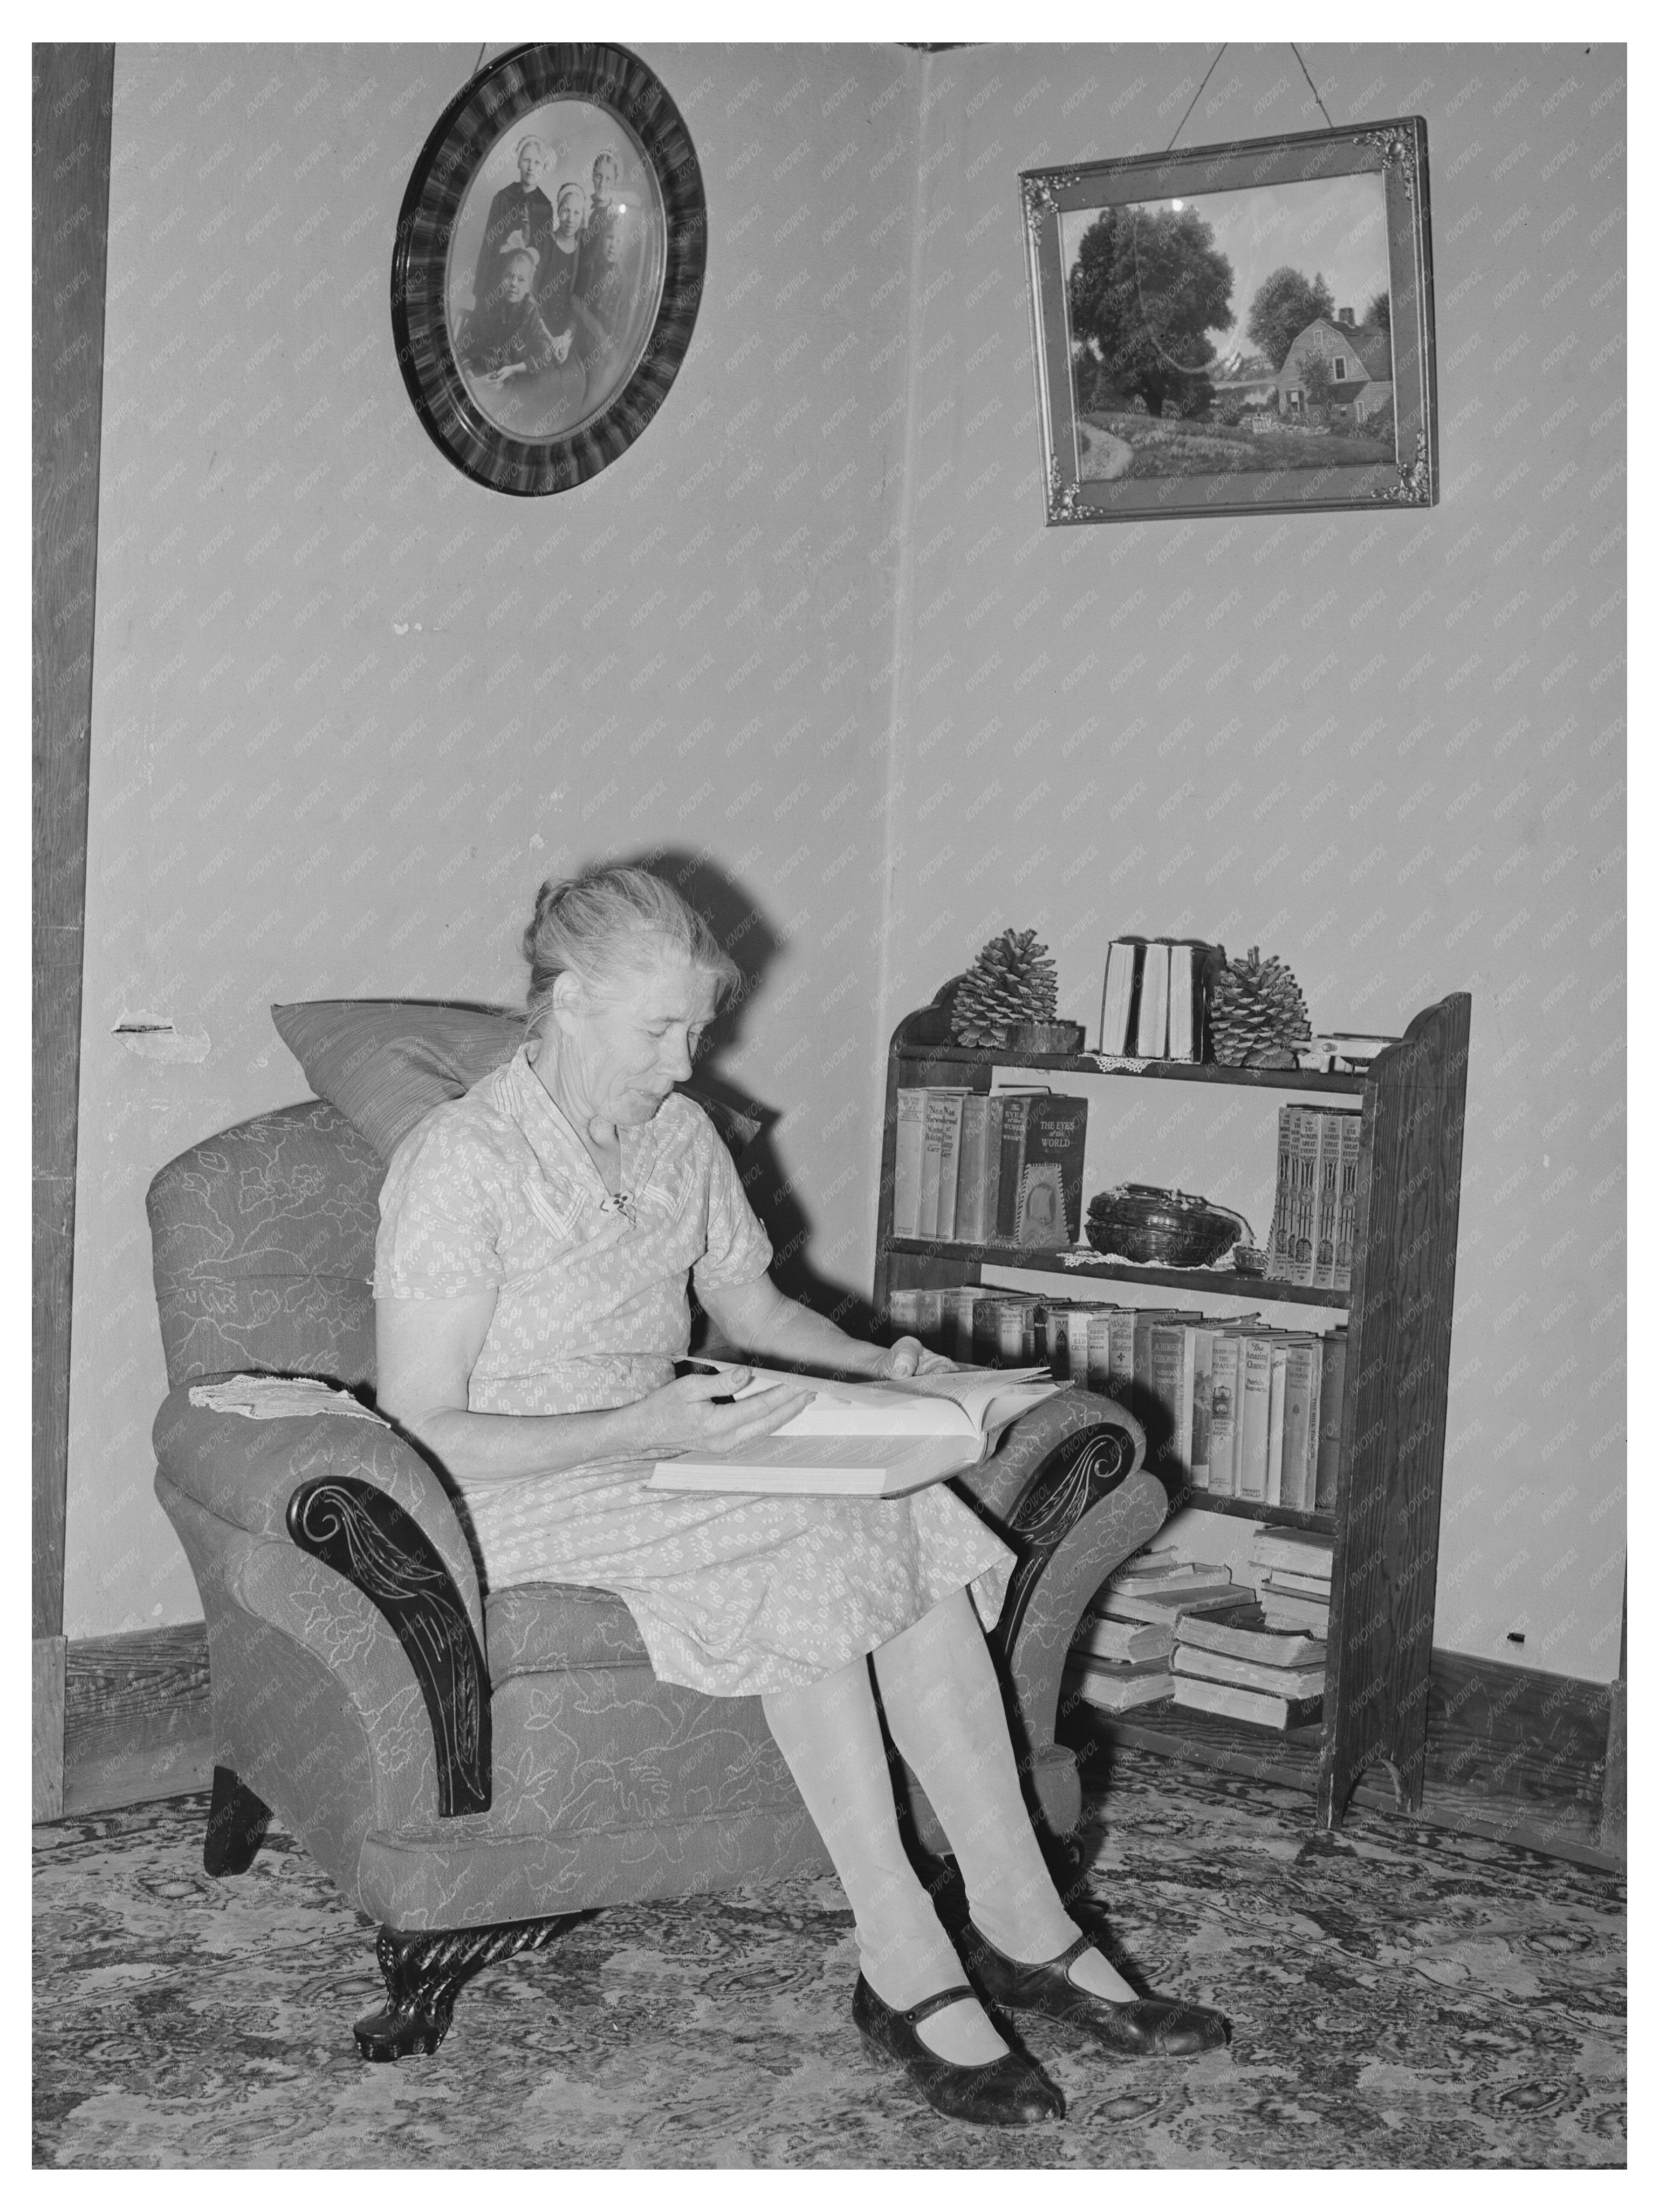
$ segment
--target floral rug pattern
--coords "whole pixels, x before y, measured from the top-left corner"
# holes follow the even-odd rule
[[[488,1970],[462,1991],[448,2038],[434,2057],[372,2067],[357,2060],[349,2024],[380,1998],[372,1936],[295,1844],[273,1833],[246,1875],[220,1882],[201,1870],[204,1797],[137,1807],[35,1829],[34,2163],[42,2167],[1028,2168],[1615,2167],[1626,2161],[1625,1885],[1608,1875],[1358,1809],[1333,1838],[1313,1835],[1307,1798],[1261,1784],[1185,1774],[1151,1755],[1124,1749],[1085,1820],[1085,1899],[1105,1915],[1113,1948],[1150,1988],[1221,2006],[1234,2024],[1231,2047],[1188,2062],[1114,2061],[1057,2024],[1025,2015],[1021,2039],[1066,2094],[1065,2122],[1010,2132],[951,2124],[865,2052],[847,2009],[857,1966],[849,1913],[833,1880],[804,1880],[712,1898],[597,1912],[544,1951]]]

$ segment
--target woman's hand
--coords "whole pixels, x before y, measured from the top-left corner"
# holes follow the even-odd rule
[[[636,1432],[641,1452],[660,1456],[692,1449],[716,1454],[733,1450],[772,1433],[805,1408],[815,1394],[812,1385],[770,1387],[740,1402],[716,1403],[744,1388],[751,1377],[749,1368],[736,1368],[726,1373],[689,1375],[651,1392],[628,1410],[637,1424]]]
[[[877,1374],[884,1379],[902,1379],[916,1374],[952,1370],[957,1364],[948,1358],[927,1349],[916,1337],[906,1335],[884,1352]]]

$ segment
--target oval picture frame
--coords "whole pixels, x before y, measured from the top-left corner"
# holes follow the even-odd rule
[[[397,361],[416,415],[444,457],[472,480],[507,495],[543,497],[589,480],[628,450],[659,410],[686,355],[702,295],[707,248],[706,205],[700,168],[684,122],[656,74],[625,47],[589,43],[523,45],[504,52],[471,77],[446,108],[416,160],[398,216],[390,289]]]

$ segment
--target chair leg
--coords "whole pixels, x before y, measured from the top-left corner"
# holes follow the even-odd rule
[[[471,1929],[402,1934],[383,1925],[377,1940],[377,1957],[385,1978],[387,2001],[383,2009],[353,2023],[360,2057],[380,2062],[435,2052],[451,2023],[454,2002],[462,1986],[485,1966],[526,1951],[544,1948],[583,1915],[568,1915]]]
[[[206,1873],[216,1877],[234,1876],[246,1871],[256,1856],[270,1817],[270,1808],[239,1779],[233,1769],[215,1765],[213,1790],[204,1845],[204,1863]]]

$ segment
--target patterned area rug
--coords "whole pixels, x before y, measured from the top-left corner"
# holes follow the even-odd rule
[[[349,2023],[380,2001],[372,1936],[292,1842],[273,1834],[247,1875],[217,1882],[201,1871],[204,1798],[173,1800],[35,1830],[34,2161],[44,2167],[1174,2168],[1620,2166],[1626,2159],[1624,1885],[1611,1876],[1359,1809],[1334,1838],[1314,1837],[1306,1798],[1257,1784],[1187,1776],[1152,1756],[1124,1750],[1085,1825],[1087,1894],[1107,1915],[1114,1948],[1151,1988],[1220,2005],[1234,2022],[1231,2047],[1189,2062],[1115,2062],[1060,2026],[1026,2016],[1023,2039],[1066,2096],[1066,2121],[1018,2132],[951,2125],[866,2054],[847,2012],[857,1962],[849,1914],[831,1880],[592,1915],[546,1952],[489,1970],[465,1990],[437,2057],[374,2067],[356,2059]]]

